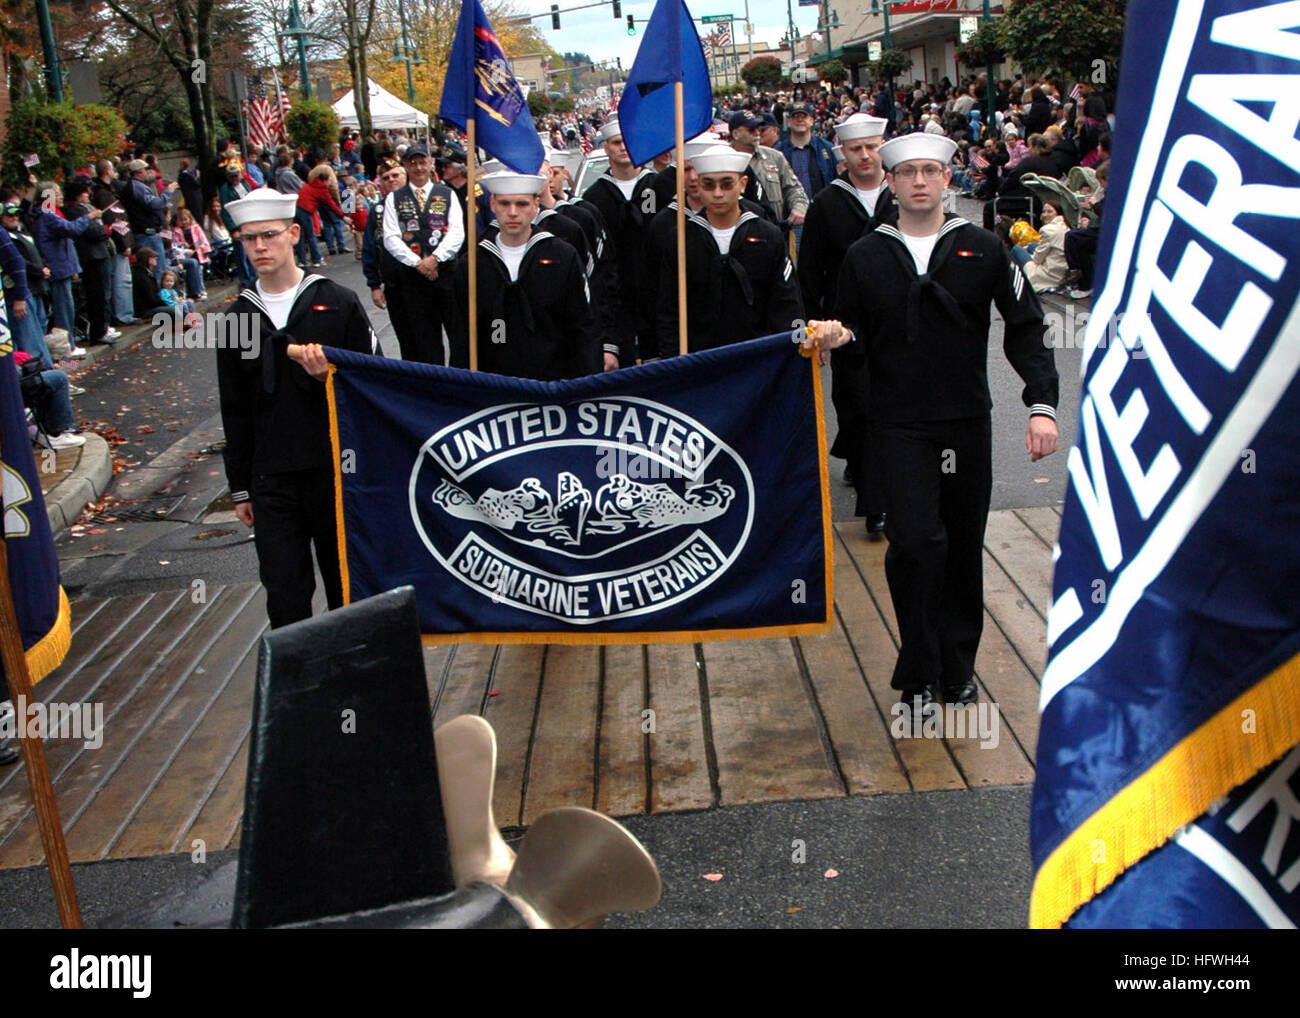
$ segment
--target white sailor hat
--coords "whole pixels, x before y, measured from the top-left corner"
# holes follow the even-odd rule
[[[697,173],[702,174],[732,173],[741,174],[746,172],[751,159],[750,153],[735,150],[727,145],[718,144],[709,147],[692,158],[692,162]]]
[[[228,203],[225,208],[237,228],[249,223],[278,220],[294,220],[298,203],[296,194],[283,194],[271,188],[262,187],[253,190],[243,198]]]
[[[695,157],[709,148],[723,144],[722,138],[711,132],[704,132],[696,137],[686,140],[684,144],[685,159],[692,162]]]
[[[597,133],[598,140],[603,144],[615,137],[620,137],[622,133],[618,118],[616,117],[609,120]]]
[[[856,112],[848,117],[836,127],[836,134],[841,143],[862,138],[879,137],[883,136],[888,121],[883,118],[879,118]]]
[[[941,134],[915,133],[894,138],[884,143],[879,150],[880,157],[886,170],[892,171],[898,164],[913,160],[933,160],[947,166],[957,148],[956,142]]]
[[[845,161],[845,157],[843,147],[839,145],[835,145],[833,148],[833,154],[834,158],[837,163]]]
[[[523,174],[508,171],[491,173],[479,179],[479,183],[493,195],[537,195],[546,184],[546,177],[540,174]]]
[[[493,173],[501,172],[507,169],[504,163],[497,159],[493,158],[479,164],[477,171],[476,176],[480,178]]]
[[[544,146],[544,161],[554,167],[569,170],[576,168],[574,157],[581,157],[581,151],[556,150],[548,146]]]

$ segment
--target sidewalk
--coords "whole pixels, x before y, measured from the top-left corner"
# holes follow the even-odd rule
[[[79,448],[54,452],[37,448],[35,452],[52,533],[56,539],[81,516],[87,504],[103,496],[114,476],[112,448],[101,435],[85,431],[86,444]],[[147,321],[138,325],[121,327],[123,335],[113,344],[92,344],[87,347],[87,356],[79,360],[64,359],[55,364],[66,372],[75,385],[87,370],[109,359],[130,355],[135,348],[150,339],[152,327]],[[235,295],[237,288],[233,282],[214,280],[209,288],[210,299],[204,303],[202,310],[213,310]],[[73,416],[78,418],[77,397],[72,397]]]
[[[462,713],[479,713],[493,723],[500,744],[494,808],[501,827],[526,825],[555,805],[581,805],[622,817],[791,801],[974,790],[1032,782],[1039,675],[1045,658],[1044,617],[1050,593],[1051,545],[1060,518],[1052,508],[993,512],[985,544],[986,617],[977,669],[982,700],[1000,707],[996,740],[894,737],[889,733],[896,694],[888,687],[898,640],[883,570],[885,544],[866,541],[860,523],[835,526],[836,623],[828,636],[709,644],[594,647],[460,645],[424,650],[435,725]],[[205,602],[195,604],[188,589],[73,602],[74,642],[65,663],[37,688],[46,702],[103,704],[102,746],[67,739],[47,742],[47,756],[73,862],[188,853],[200,842],[209,853],[238,846],[258,638],[265,627],[263,596],[258,584],[209,587]],[[43,858],[21,764],[0,773],[0,868],[33,866]]]

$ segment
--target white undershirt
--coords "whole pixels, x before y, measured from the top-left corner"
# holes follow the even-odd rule
[[[258,295],[266,309],[266,313],[277,330],[283,329],[286,324],[298,292],[297,284],[280,293],[269,293],[265,291],[260,280],[255,284]]]
[[[926,236],[912,236],[899,231],[914,260],[918,274],[923,276],[927,273],[929,260],[939,235],[938,233]]]
[[[634,178],[630,180],[622,180],[610,177],[622,192],[626,200],[631,200],[639,178]]]
[[[727,255],[729,252],[730,245],[738,224],[734,225],[729,228],[718,228],[709,223],[709,229],[713,236],[721,254]]]
[[[502,258],[509,272],[512,283],[517,281],[521,265],[527,246],[527,242],[518,246],[509,246],[498,238],[498,246],[502,254]]]
[[[874,189],[868,189],[854,188],[859,200],[870,216],[874,216],[877,202],[881,192],[885,186],[883,182]]]

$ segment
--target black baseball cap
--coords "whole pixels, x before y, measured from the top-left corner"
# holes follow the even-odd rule
[[[411,159],[422,156],[427,158],[429,154],[425,146],[421,144],[417,144],[410,147],[405,150],[402,156],[402,161],[405,162]]]
[[[811,116],[815,116],[815,112],[813,106],[807,103],[797,103],[788,108],[787,116],[793,116],[802,114]]]

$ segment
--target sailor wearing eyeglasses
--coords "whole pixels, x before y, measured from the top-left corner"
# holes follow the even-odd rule
[[[719,144],[695,155],[692,160],[704,203],[703,213],[687,217],[685,224],[688,350],[695,352],[790,330],[804,320],[798,283],[781,228],[740,207],[750,155]],[[678,354],[677,251],[675,222],[671,234],[662,240],[656,318],[659,356],[666,357]]]
[[[942,200],[955,143],[937,134],[911,134],[883,143],[879,151],[899,207],[897,223],[880,227],[848,248],[836,288],[836,322],[822,323],[819,337],[823,349],[843,348],[866,365],[871,436],[886,513],[886,571],[902,644],[891,683],[908,705],[927,705],[938,690],[950,704],[976,701],[974,664],[982,629],[982,544],[991,495],[991,398],[986,374],[991,305],[995,303],[1004,321],[1004,354],[1025,383],[1022,397],[1029,414],[1025,446],[1032,462],[1056,451],[1058,379],[1051,348],[1043,343],[1043,311],[1031,287],[996,235],[942,210]]]
[[[237,517],[252,528],[270,623],[274,628],[309,617],[315,584],[312,560],[313,545],[330,609],[342,604],[334,498],[334,477],[324,380],[328,368],[319,347],[330,346],[365,353],[376,353],[375,337],[361,301],[351,289],[298,268],[293,255],[300,231],[295,219],[296,196],[261,187],[225,207],[258,274],[254,286],[243,290],[226,314],[241,317],[256,341],[251,348],[222,344],[217,349],[218,384],[225,437],[225,468]],[[286,347],[290,343],[311,344],[302,364],[289,359]],[[225,328],[227,338],[237,330]]]

